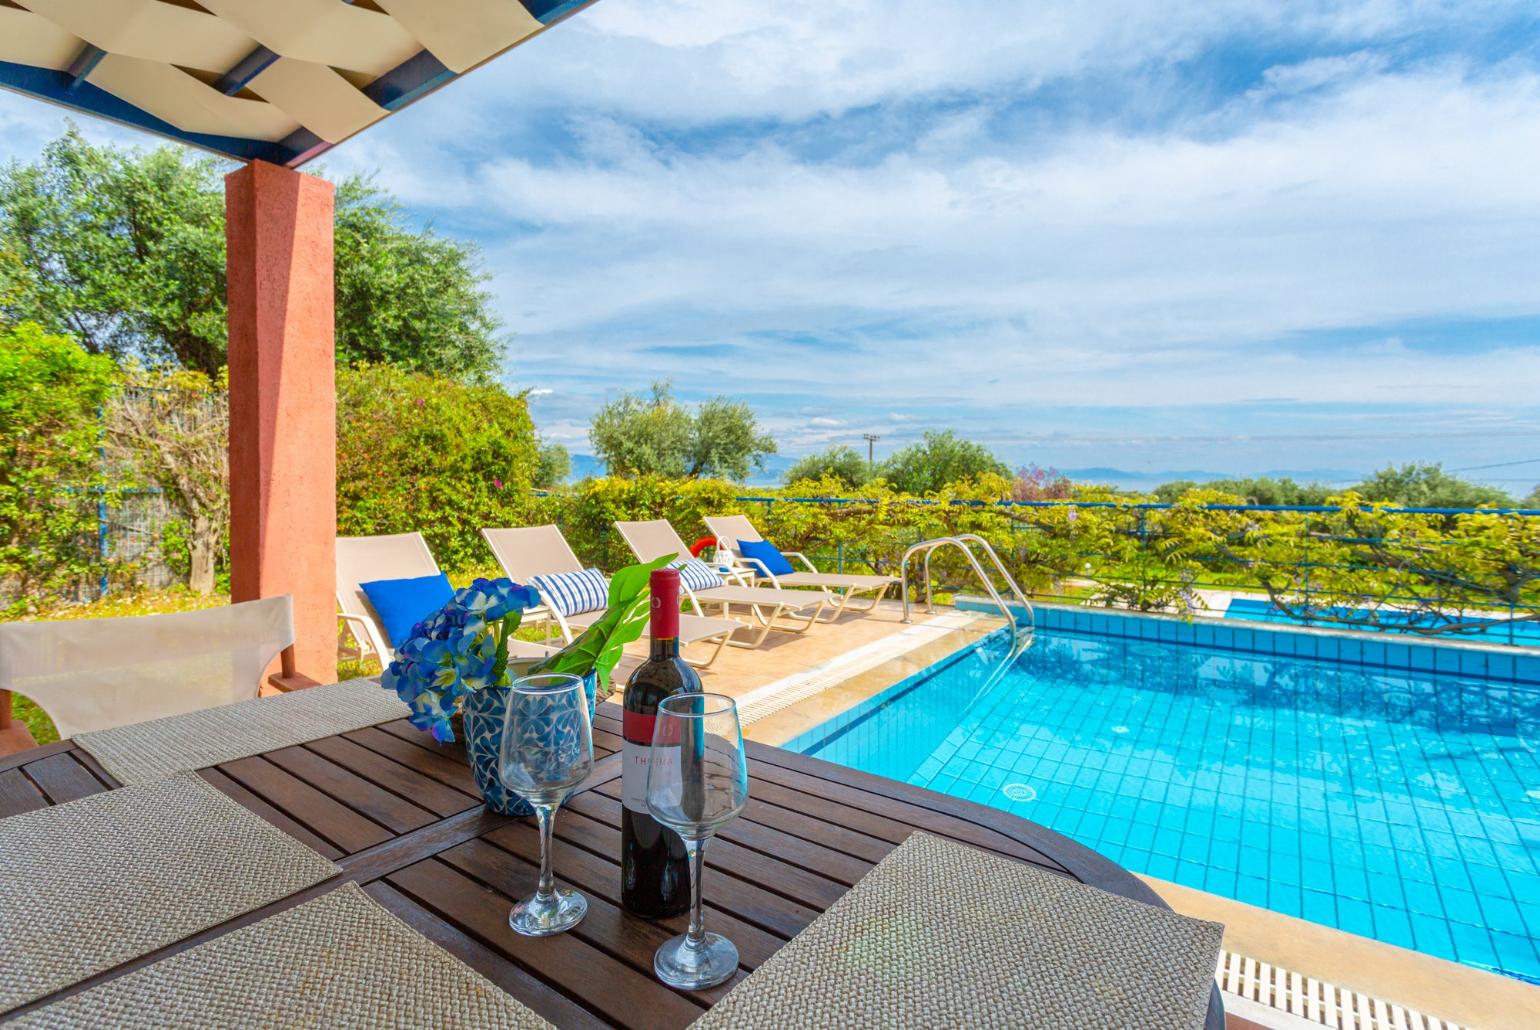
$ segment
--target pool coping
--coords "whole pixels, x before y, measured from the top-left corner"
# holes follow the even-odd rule
[[[1224,949],[1297,974],[1430,1015],[1444,1021],[1486,1028],[1534,1028],[1540,1008],[1540,988],[1520,980],[1408,949],[1142,874],[1136,874],[1178,913],[1225,924]]]

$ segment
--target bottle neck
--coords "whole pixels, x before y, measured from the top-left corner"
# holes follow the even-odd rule
[[[652,636],[651,641],[650,656],[652,660],[666,660],[679,657],[679,641],[677,636],[664,637]]]

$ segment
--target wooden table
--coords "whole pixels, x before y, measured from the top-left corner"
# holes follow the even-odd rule
[[[743,965],[734,981],[709,991],[681,994],[659,984],[651,974],[653,952],[665,939],[684,930],[684,917],[655,924],[619,910],[620,732],[618,707],[604,705],[595,720],[595,773],[556,818],[553,868],[559,881],[579,887],[589,898],[588,916],[570,933],[540,940],[516,937],[505,924],[512,899],[535,890],[539,839],[531,821],[506,819],[483,809],[460,747],[437,745],[402,720],[204,769],[199,774],[230,797],[338,864],[378,902],[558,1026],[685,1026],[828,907],[916,828],[1011,857],[1149,904],[1164,904],[1144,883],[1103,857],[1039,825],[975,804],[750,741],[751,802],[707,847],[706,925],[734,940]],[[72,800],[117,786],[88,753],[65,741],[0,760],[0,817]],[[336,878],[34,1003],[40,1006],[336,888]],[[1208,1027],[1225,1026],[1217,989],[1210,1000]]]

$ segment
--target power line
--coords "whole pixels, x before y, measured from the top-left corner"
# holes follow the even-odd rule
[[[1448,471],[1454,472],[1473,471],[1489,469],[1502,468],[1535,463],[1540,463],[1540,458],[1532,458],[1515,461],[1485,465],[1452,469]]]

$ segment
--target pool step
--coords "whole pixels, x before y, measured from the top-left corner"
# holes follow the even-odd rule
[[[1423,1013],[1226,950],[1221,951],[1215,977],[1224,997],[1227,1012],[1278,1030],[1299,1030],[1319,1026],[1340,1030],[1465,1030],[1459,1024],[1444,1021]]]

